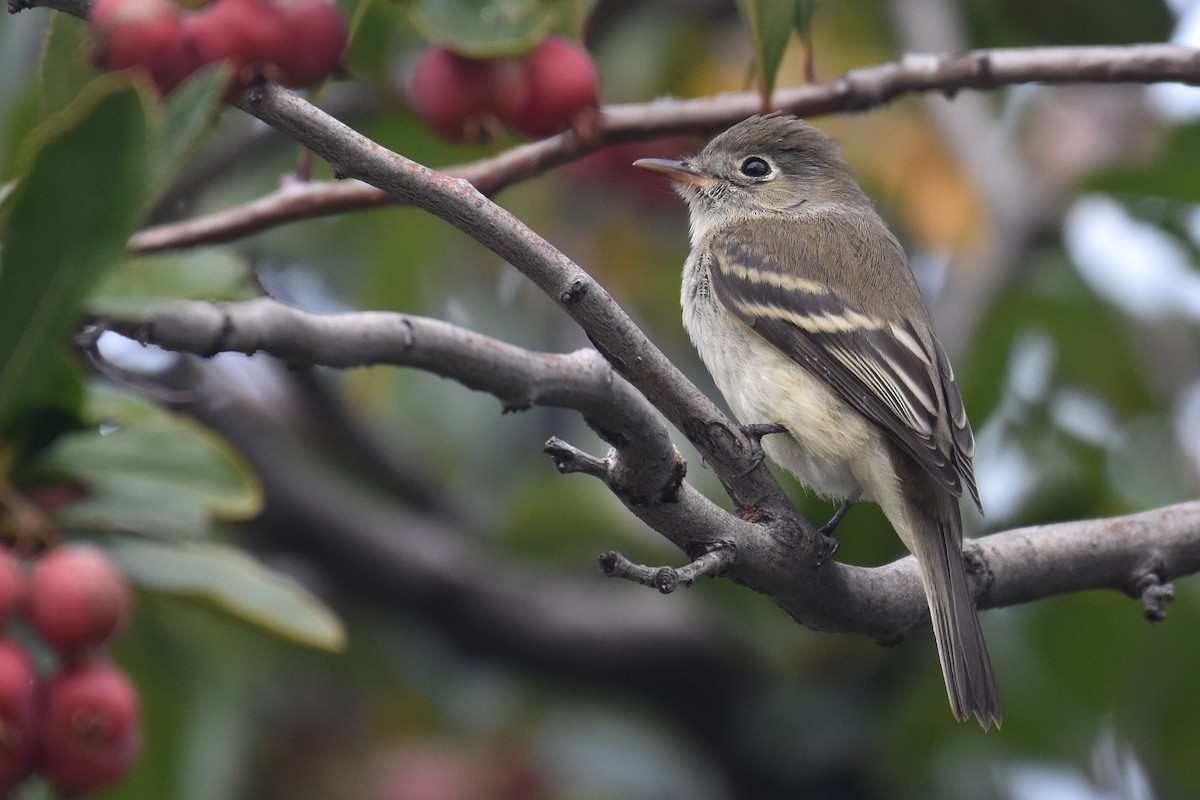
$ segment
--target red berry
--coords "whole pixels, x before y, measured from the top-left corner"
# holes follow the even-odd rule
[[[25,649],[14,641],[0,638],[0,792],[5,792],[18,784],[33,771],[37,748],[37,685],[35,669]]]
[[[170,0],[98,0],[91,10],[89,17],[93,33],[94,49],[93,56],[98,65],[107,70],[137,69],[150,76],[164,96],[196,68],[184,40],[182,19],[178,7]]]
[[[70,667],[54,677],[46,684],[42,711],[41,748],[41,770],[49,780],[65,791],[84,791],[114,783],[127,773],[138,755],[141,743],[140,703],[136,688],[124,673],[113,665],[101,662],[89,662]]]
[[[286,87],[297,88],[312,85],[327,77],[338,64],[346,45],[347,32],[344,20],[338,7],[328,0],[275,0],[282,26],[282,46],[272,55],[268,75]]]
[[[0,625],[23,603],[25,597],[27,580],[19,560],[6,548],[0,546]]]
[[[202,65],[228,59],[234,71],[233,92],[249,87],[257,76],[263,64],[270,60],[287,45],[283,32],[282,17],[274,4],[265,0],[217,0],[209,6],[184,18],[184,36]]]
[[[456,141],[475,141],[487,139],[504,123],[510,122],[525,105],[527,94],[520,65],[512,59],[474,59],[465,57],[441,47],[433,47],[423,54],[414,71],[411,86],[411,98],[414,109],[426,124],[445,139]]]
[[[127,581],[103,552],[91,546],[63,544],[48,552],[37,561],[29,579],[27,614],[30,624],[45,641],[65,656],[78,656],[106,642],[122,628],[131,613],[132,593]]]
[[[558,35],[552,35],[545,38],[538,47],[524,57],[522,64],[528,92],[527,102],[515,119],[514,125],[519,132],[534,138],[541,138],[568,129],[584,114],[598,107],[598,81],[596,68],[588,52],[573,41]]]

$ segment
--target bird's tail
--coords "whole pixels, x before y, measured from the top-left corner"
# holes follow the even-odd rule
[[[919,564],[950,704],[955,717],[962,722],[974,714],[985,731],[993,724],[999,729],[1002,719],[1001,705],[976,607],[970,591],[961,551],[962,523],[956,497],[946,495],[929,504],[910,503],[908,509],[912,526],[914,552]]]

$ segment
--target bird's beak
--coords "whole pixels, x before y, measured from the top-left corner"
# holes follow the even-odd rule
[[[634,166],[645,169],[675,182],[689,184],[697,186],[706,186],[712,183],[712,178],[705,174],[680,161],[656,158],[643,158],[634,162]]]

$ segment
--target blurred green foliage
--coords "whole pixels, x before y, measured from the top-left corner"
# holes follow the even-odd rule
[[[382,308],[439,317],[530,348],[564,352],[588,344],[556,307],[499,260],[446,225],[412,209],[387,208],[292,224],[230,244],[162,256],[127,258],[122,245],[152,211],[157,222],[195,216],[268,193],[299,158],[293,144],[214,104],[219,75],[198,76],[166,107],[84,63],[79,21],[57,16],[37,62],[44,12],[35,10],[0,20],[0,197],[4,242],[0,274],[0,478],[26,488],[48,478],[84,480],[97,494],[59,518],[69,534],[104,538],[140,588],[137,622],[116,653],[143,691],[148,740],[141,768],[107,796],[123,798],[374,798],[367,785],[379,770],[448,763],[484,782],[524,770],[539,788],[514,799],[736,797],[735,778],[720,772],[709,741],[644,700],[485,659],[440,630],[434,611],[379,602],[260,542],[255,527],[228,524],[257,512],[260,484],[228,442],[146,402],[87,385],[67,343],[82,314],[127,311],[174,296],[237,299],[260,289],[315,309]],[[1131,598],[1092,592],[983,615],[1005,705],[1004,731],[987,735],[949,718],[931,637],[916,632],[899,648],[801,630],[769,601],[727,581],[706,581],[662,603],[693,603],[743,641],[755,690],[727,720],[733,760],[777,785],[803,786],[813,775],[854,776],[848,796],[823,783],[810,796],[949,797],[1012,797],[1010,776],[1032,764],[1087,774],[1097,737],[1110,728],[1137,753],[1161,798],[1200,794],[1192,716],[1200,700],[1191,672],[1200,659],[1200,584],[1184,578],[1165,624],[1148,626]],[[1128,512],[1197,496],[1197,465],[1187,459],[1177,412],[1200,377],[1196,348],[1147,349],[1156,331],[1090,290],[1054,229],[1032,243],[954,358],[981,444],[979,465],[1016,463],[1023,487],[972,524],[978,533],[1024,524]],[[559,475],[539,450],[550,434],[602,455],[603,447],[574,415],[542,409],[502,416],[495,400],[425,374],[375,368],[348,373],[336,383],[344,403],[450,496],[488,552],[538,571],[601,582],[591,560],[610,546],[652,563],[682,560],[590,478]],[[679,325],[678,272],[687,251],[686,216],[668,189],[639,182],[625,148],[576,164],[502,192],[497,200],[596,275],[660,346],[711,396],[717,395]],[[548,28],[570,28],[590,4],[541,4],[510,26],[469,26],[456,20],[480,7],[475,1],[358,4],[346,79],[331,86],[321,101],[381,144],[435,167],[498,153],[513,141],[459,147],[435,140],[404,102],[404,70],[430,38],[479,52],[514,52]],[[758,43],[732,4],[595,4],[587,33],[610,100],[645,101],[664,94],[698,96],[742,87],[753,63],[779,64],[779,84],[800,84],[804,58],[790,31]],[[984,226],[984,207],[918,102],[907,100],[860,118],[818,121],[836,131],[857,174],[910,249],[961,258]],[[1105,0],[1086,4],[965,3],[970,46],[1073,44],[1163,39],[1171,27],[1165,7]],[[1196,233],[1177,221],[1196,209],[1196,124],[1170,129],[1147,114],[1136,123],[1163,137],[1138,164],[1118,159],[1081,171],[1058,188],[1064,208],[1083,190],[1166,203],[1161,225],[1197,253]],[[897,44],[883,3],[824,2],[807,28],[819,78],[893,58]],[[903,554],[877,508],[858,507],[839,529],[840,559],[878,564]],[[1116,437],[1087,436],[1063,421],[1064,398],[1088,398],[1109,415]],[[693,450],[681,445],[695,486],[727,506],[718,483]],[[1039,352],[1050,354],[1036,393],[1023,394],[1015,370]],[[834,510],[783,477],[786,488],[816,521]],[[1000,92],[993,105],[1019,114],[1011,93]],[[1021,142],[1019,125],[997,133]]]

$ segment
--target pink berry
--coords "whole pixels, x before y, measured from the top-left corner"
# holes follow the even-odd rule
[[[178,7],[170,0],[98,0],[89,14],[94,44],[93,57],[98,65],[107,70],[133,69],[141,71],[152,79],[164,96],[179,83],[196,67],[184,40],[182,19]]]
[[[68,792],[81,792],[112,784],[126,775],[136,759],[141,743],[140,701],[136,688],[120,669],[104,662],[87,662],[70,667],[52,678],[45,687],[42,711],[41,752],[41,770],[50,781]]]
[[[296,88],[313,85],[326,77],[337,67],[346,45],[347,31],[341,12],[330,0],[275,0],[282,26],[282,46],[272,56],[268,73],[274,80],[287,87]]]
[[[37,679],[34,667],[24,647],[12,640],[0,639],[0,792],[6,793],[30,775],[35,765],[38,739]]]
[[[48,552],[36,562],[29,580],[26,614],[32,627],[46,642],[67,657],[75,657],[95,648],[112,638],[124,625],[130,615],[133,601],[131,589],[123,576],[103,552],[91,546],[63,544]]]
[[[228,61],[235,70],[231,94],[248,87],[258,76],[262,66],[287,45],[283,31],[282,18],[276,6],[267,0],[216,0],[211,5],[184,18],[184,36],[201,64]]]
[[[425,123],[443,138],[453,141],[477,141],[487,139],[504,123],[511,122],[526,103],[527,91],[519,63],[511,59],[474,59],[463,56],[441,47],[432,47],[423,54],[414,71],[411,86],[411,99],[415,110]]]
[[[558,35],[547,36],[532,52],[523,57],[522,64],[528,90],[527,101],[515,118],[514,125],[519,132],[534,138],[542,138],[570,128],[584,114],[598,107],[598,81],[596,68],[588,52],[573,41]]]

